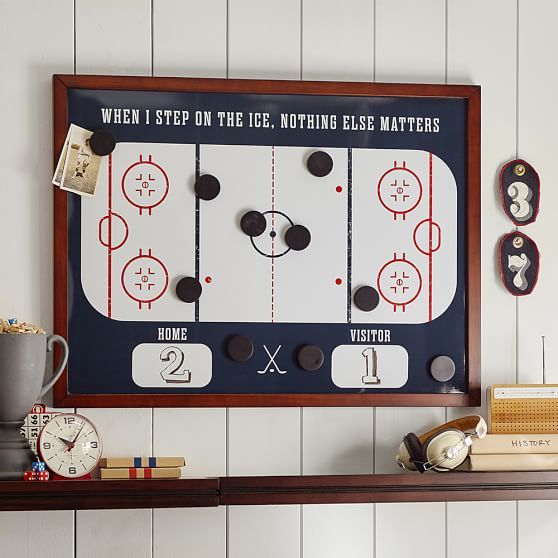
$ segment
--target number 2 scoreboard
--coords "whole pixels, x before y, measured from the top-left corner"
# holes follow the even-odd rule
[[[94,197],[55,190],[55,330],[69,339],[69,365],[55,392],[58,406],[136,406],[479,405],[479,378],[479,183],[480,89],[474,86],[457,86],[85,76],[54,76],[55,156],[59,156],[70,123],[114,139],[114,149],[102,157]]]

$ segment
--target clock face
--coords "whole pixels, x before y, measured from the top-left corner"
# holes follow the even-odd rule
[[[69,478],[75,478],[83,476],[91,472],[99,462],[102,448],[100,437],[96,429],[88,419],[78,414],[61,414],[55,416],[46,424],[41,433],[38,446],[41,458],[52,472],[61,476]]]

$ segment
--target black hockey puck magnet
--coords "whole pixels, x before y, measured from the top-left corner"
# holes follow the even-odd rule
[[[333,160],[331,156],[327,153],[323,151],[315,151],[308,157],[307,162],[307,168],[311,174],[317,177],[323,177],[328,175],[332,171],[333,167]]]
[[[302,225],[293,225],[286,231],[285,236],[285,241],[288,247],[295,251],[299,251],[303,250],[309,246],[311,239],[311,235],[309,230]]]
[[[192,277],[183,277],[177,282],[175,290],[178,297],[182,301],[187,303],[191,303],[196,302],[200,298],[202,291],[202,287],[200,282],[196,278]]]
[[[314,371],[319,369],[323,365],[324,359],[324,354],[321,348],[315,345],[304,345],[298,350],[297,359],[299,366],[303,369],[309,371]]]
[[[252,357],[254,350],[254,346],[252,341],[249,337],[241,335],[231,335],[226,342],[226,353],[230,359],[236,362],[246,362]]]
[[[113,152],[115,148],[116,144],[114,137],[110,131],[101,129],[94,131],[89,140],[89,144],[92,151],[96,154],[101,156],[105,156]]]
[[[455,374],[456,370],[455,362],[449,356],[441,355],[433,359],[430,366],[430,370],[432,377],[436,380],[440,382],[446,382],[453,378]]]
[[[194,187],[196,195],[201,199],[208,201],[215,199],[219,195],[220,191],[220,183],[218,179],[214,176],[209,174],[203,174],[197,178],[196,182]]]
[[[379,302],[379,296],[378,291],[374,288],[370,286],[362,286],[356,290],[353,296],[353,301],[356,307],[361,310],[365,312],[369,312],[373,310],[378,306]]]
[[[251,237],[256,237],[261,235],[266,230],[267,224],[265,216],[261,213],[257,211],[247,211],[242,217],[240,223],[241,230],[247,235]]]

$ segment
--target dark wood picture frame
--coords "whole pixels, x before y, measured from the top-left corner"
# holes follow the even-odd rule
[[[60,407],[220,407],[361,406],[478,406],[481,402],[480,371],[480,87],[469,85],[405,84],[240,80],[187,78],[53,75],[54,141],[54,165],[60,155],[68,128],[68,89],[101,89],[137,91],[254,93],[267,94],[288,94],[456,98],[467,101],[467,129],[467,256],[466,313],[467,317],[466,364],[468,383],[468,393],[427,394],[389,393],[345,394],[128,394],[71,394],[68,390],[68,371],[64,371],[54,390],[54,404]],[[55,187],[54,192],[54,331],[67,338],[68,243],[67,238],[67,193]]]

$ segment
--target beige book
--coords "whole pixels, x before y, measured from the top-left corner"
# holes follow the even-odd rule
[[[470,451],[471,454],[517,454],[540,453],[554,453],[558,454],[558,434],[488,434],[482,439],[474,439]]]
[[[558,454],[537,454],[532,453],[528,454],[482,454],[470,455],[470,471],[528,471],[551,470],[558,470]]]
[[[168,478],[177,479],[181,477],[181,468],[109,468],[100,468],[100,477],[102,480],[113,479],[157,479]]]
[[[186,465],[184,457],[107,457],[100,460],[99,466],[103,468],[128,468],[149,467],[153,468],[168,467],[182,467]]]

